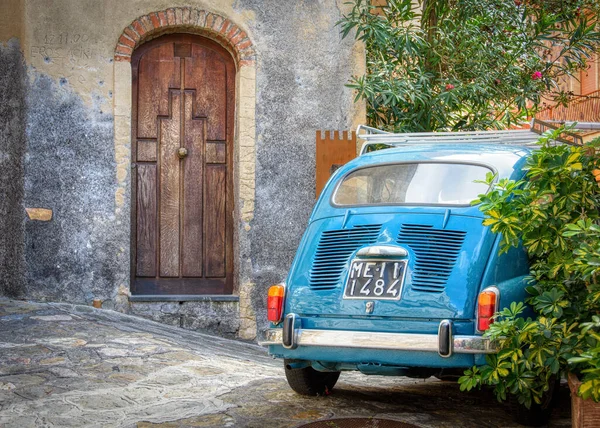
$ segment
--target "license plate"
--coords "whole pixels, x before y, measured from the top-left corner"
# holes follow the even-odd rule
[[[397,261],[389,260],[383,261],[353,260],[351,264],[349,274],[346,283],[343,297],[346,299],[376,299],[399,300],[406,271],[407,260],[401,260]]]

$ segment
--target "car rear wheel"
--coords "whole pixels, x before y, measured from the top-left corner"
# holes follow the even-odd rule
[[[310,396],[327,395],[334,387],[340,375],[340,371],[334,372],[320,372],[309,366],[300,368],[293,368],[289,360],[284,360],[284,366],[286,378],[290,387],[298,394]]]

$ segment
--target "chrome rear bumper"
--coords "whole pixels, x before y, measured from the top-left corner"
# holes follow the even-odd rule
[[[258,343],[263,346],[280,345],[292,350],[299,346],[333,347],[346,348],[369,349],[403,351],[414,351],[437,352],[444,357],[450,357],[453,353],[466,354],[487,354],[497,352],[493,342],[483,336],[467,335],[452,335],[452,322],[446,320],[441,322],[438,334],[427,334],[393,333],[338,330],[317,330],[297,328],[289,328],[289,333],[284,336],[286,326],[284,321],[284,328],[273,328],[260,331]],[[294,325],[295,318],[286,323]]]

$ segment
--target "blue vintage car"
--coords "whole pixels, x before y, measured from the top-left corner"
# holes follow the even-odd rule
[[[284,359],[285,374],[292,389],[300,394],[319,395],[333,388],[341,371],[356,370],[368,374],[420,377],[461,375],[465,368],[485,363],[485,354],[494,352],[494,346],[482,335],[489,326],[495,311],[524,298],[528,261],[523,249],[513,249],[499,256],[499,237],[482,225],[483,215],[471,202],[489,189],[482,181],[490,173],[516,180],[522,178],[525,161],[539,135],[529,131],[507,131],[468,133],[389,134],[368,128],[361,155],[335,172],[324,189],[313,211],[286,281],[269,289],[268,308],[269,328],[262,332],[259,343],[268,347],[270,355]]]

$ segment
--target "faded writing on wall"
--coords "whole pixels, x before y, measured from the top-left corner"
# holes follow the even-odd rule
[[[89,40],[89,36],[84,34],[62,33],[57,34],[45,34],[43,40],[45,44],[57,44],[62,45],[82,43],[87,43]]]
[[[57,60],[66,60],[76,65],[85,65],[81,63],[91,60],[97,55],[97,51],[92,47],[84,45],[91,39],[88,35],[82,34],[58,33],[60,34],[47,34],[30,48],[30,54],[32,59],[40,59],[46,62],[53,62]]]
[[[80,83],[86,82],[86,76],[79,70],[93,68],[98,60],[98,56],[99,52],[92,46],[86,45],[90,40],[90,36],[85,34],[73,33],[46,34],[41,37],[30,47],[29,52],[32,64],[37,67],[47,68],[49,66],[56,65],[64,67],[65,71],[69,69],[73,73],[68,73],[63,77],[69,80],[76,80]]]
[[[94,52],[92,48],[78,47],[69,47],[37,46],[32,46],[30,52],[32,58],[39,57],[43,58],[46,62],[49,60],[53,61],[57,59],[67,59],[76,62],[79,60],[88,60],[92,59]]]

